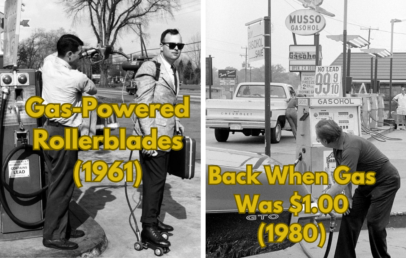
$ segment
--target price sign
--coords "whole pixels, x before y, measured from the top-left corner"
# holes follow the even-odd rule
[[[301,83],[299,86],[298,93],[305,94],[306,94],[307,97],[313,97],[314,95],[314,86],[315,82],[314,81],[315,77],[314,73],[308,73],[302,72],[301,75]]]
[[[314,97],[321,96],[319,97],[328,96],[334,96],[339,97],[342,90],[342,84],[341,80],[342,76],[342,70],[341,66],[317,66],[316,69],[315,76]]]

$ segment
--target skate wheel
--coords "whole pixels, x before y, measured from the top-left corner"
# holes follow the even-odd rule
[[[154,250],[154,254],[157,256],[162,256],[164,252],[163,253],[163,249],[159,247],[160,248],[158,248]]]
[[[164,232],[161,234],[164,239],[167,240],[169,239],[169,235],[165,232]]]
[[[141,251],[142,249],[142,245],[138,242],[137,241],[134,245],[134,249],[138,251]]]
[[[164,254],[168,253],[169,252],[169,248],[164,248],[163,250]]]

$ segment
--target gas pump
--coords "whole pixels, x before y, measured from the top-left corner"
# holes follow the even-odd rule
[[[301,162],[297,166],[297,171],[303,173],[309,171],[313,172],[320,171],[329,171],[329,183],[334,184],[333,174],[336,164],[332,149],[324,147],[321,143],[317,142],[317,138],[315,129],[315,125],[321,120],[329,119],[333,120],[342,128],[344,132],[355,135],[361,136],[361,114],[362,98],[330,97],[309,97],[307,98],[298,98],[298,125],[296,141],[296,157],[302,156]],[[318,198],[327,185],[309,185],[308,189],[312,194],[313,197]]]
[[[0,191],[0,199],[1,203],[0,216],[0,239],[11,239],[38,236],[42,235],[43,214],[45,193],[42,187],[44,183],[44,164],[41,152],[32,150],[32,141],[33,129],[42,126],[42,120],[29,117],[25,111],[25,104],[28,99],[33,96],[41,96],[41,79],[40,72],[37,72],[33,69],[19,69],[15,68],[11,70],[0,69],[0,83],[2,90],[2,94],[0,116],[1,167],[0,180],[1,184]]]

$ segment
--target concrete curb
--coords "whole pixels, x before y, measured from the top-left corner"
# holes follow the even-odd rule
[[[20,239],[1,243],[0,257],[45,257],[85,257],[90,258],[100,256],[106,249],[108,245],[108,241],[105,232],[95,220],[82,208],[76,202],[72,201],[70,204],[70,222],[72,227],[82,229],[86,234],[84,237],[76,239],[70,239],[70,241],[75,242],[79,244],[79,248],[75,250],[67,251],[48,248],[44,247],[42,243],[42,232],[39,237],[27,239]]]

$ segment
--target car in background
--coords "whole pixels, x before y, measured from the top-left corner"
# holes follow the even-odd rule
[[[265,83],[255,82],[246,82],[238,84],[232,99],[206,99],[206,127],[214,129],[215,138],[219,142],[226,142],[230,133],[241,132],[246,136],[258,136],[265,133]],[[290,126],[285,116],[288,101],[296,94],[292,86],[284,83],[271,83],[270,89],[271,132],[271,143],[279,143],[282,135],[282,130],[291,130]]]

